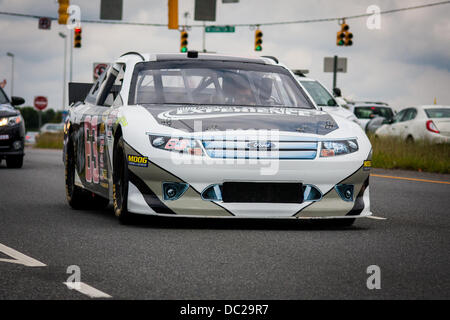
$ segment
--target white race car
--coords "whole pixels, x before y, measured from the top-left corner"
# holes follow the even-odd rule
[[[94,84],[70,83],[69,96],[71,103],[65,125],[64,159],[66,171],[67,199],[72,208],[105,207],[112,199],[116,216],[123,222],[131,221],[133,214],[202,217],[321,219],[332,218],[344,225],[352,224],[355,218],[371,215],[369,196],[369,172],[371,165],[371,144],[362,129],[352,121],[316,109],[309,96],[300,86],[289,69],[269,58],[249,58],[204,54],[191,51],[186,54],[141,54],[132,52],[123,55],[108,68]]]

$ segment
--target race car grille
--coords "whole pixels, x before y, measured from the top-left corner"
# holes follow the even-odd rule
[[[272,141],[250,140],[203,140],[202,144],[206,152],[211,158],[234,159],[316,159],[318,145],[317,141],[288,141]]]
[[[250,182],[223,182],[223,194],[222,192],[223,202],[257,203],[302,203],[303,201],[302,183],[272,183]]]

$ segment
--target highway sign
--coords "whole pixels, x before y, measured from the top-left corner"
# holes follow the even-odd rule
[[[235,32],[235,26],[206,26],[205,28],[205,32],[211,33],[213,32],[217,32],[226,33]]]
[[[34,100],[34,107],[39,110],[41,111],[45,109],[47,106],[48,102],[47,97],[43,96],[36,96]]]

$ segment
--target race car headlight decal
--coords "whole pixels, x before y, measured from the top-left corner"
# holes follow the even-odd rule
[[[348,154],[358,151],[359,148],[356,139],[351,139],[353,140],[331,141],[323,141],[321,145],[321,149],[320,156],[323,157],[329,157]]]
[[[197,140],[193,139],[185,138],[180,138],[167,136],[163,136],[149,135],[150,142],[153,147],[163,150],[189,154],[194,155],[203,155],[203,150]]]

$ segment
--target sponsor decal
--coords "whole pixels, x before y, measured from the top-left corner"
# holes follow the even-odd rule
[[[148,158],[146,157],[132,155],[128,155],[128,164],[130,165],[142,167],[148,167]]]
[[[297,108],[267,107],[235,107],[213,106],[207,106],[205,107],[181,107],[163,112],[158,115],[158,118],[162,120],[177,120],[202,119],[224,117],[230,117],[252,115],[264,115],[268,116],[273,115],[311,116],[327,114],[322,111],[312,110],[308,110]]]
[[[365,160],[363,166],[363,170],[365,170],[366,171],[371,169],[372,164],[371,160]]]
[[[9,139],[9,135],[0,135],[0,140],[8,140]]]
[[[125,117],[123,116],[121,116],[117,118],[115,122],[116,124],[120,124],[124,127],[128,125],[128,123]]]

